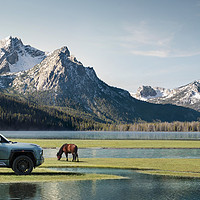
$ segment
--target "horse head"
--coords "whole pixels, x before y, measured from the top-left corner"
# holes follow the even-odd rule
[[[62,154],[59,154],[59,151],[57,154],[57,158],[59,161],[62,157]]]

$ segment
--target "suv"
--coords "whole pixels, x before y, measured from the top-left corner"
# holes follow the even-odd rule
[[[7,139],[7,138],[0,134],[0,167],[5,167],[12,168],[13,171],[18,175],[27,175],[31,173],[34,166],[34,168],[40,165],[44,162],[43,153],[43,149],[39,146],[35,144],[23,143],[12,142]]]

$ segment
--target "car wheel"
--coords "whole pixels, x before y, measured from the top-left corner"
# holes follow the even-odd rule
[[[13,163],[12,168],[15,173],[15,174],[20,175],[27,175],[31,173],[33,169],[33,161],[27,156],[20,156],[16,158]]]

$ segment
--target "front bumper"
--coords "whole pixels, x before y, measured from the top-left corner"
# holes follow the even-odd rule
[[[40,160],[39,158],[36,162],[36,166],[37,166],[41,165],[44,161],[44,157],[42,155]]]

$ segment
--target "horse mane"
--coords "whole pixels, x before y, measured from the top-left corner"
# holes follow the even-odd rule
[[[63,152],[63,148],[66,144],[67,145],[67,144],[68,143],[64,144],[61,146],[57,154],[57,157],[59,155],[60,156]]]

